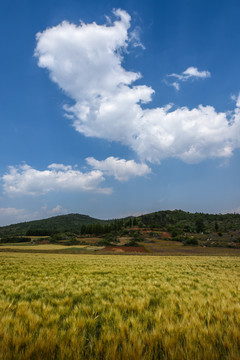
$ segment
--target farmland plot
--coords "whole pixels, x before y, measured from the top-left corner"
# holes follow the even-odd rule
[[[0,253],[0,359],[17,359],[21,360],[36,359],[193,359],[240,359],[240,294],[239,290],[240,266],[240,259],[232,257],[176,257],[85,255]]]

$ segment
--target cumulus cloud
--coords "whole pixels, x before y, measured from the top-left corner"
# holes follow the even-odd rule
[[[37,34],[37,44],[35,52],[40,67],[48,69],[51,79],[74,101],[73,105],[64,105],[67,116],[71,119],[76,130],[86,136],[96,137],[119,142],[134,150],[142,161],[149,161],[158,163],[163,159],[171,157],[178,158],[189,163],[197,162],[210,157],[220,157],[227,158],[231,156],[235,148],[240,146],[240,116],[238,106],[229,119],[229,113],[219,113],[211,106],[204,106],[200,105],[196,108],[181,107],[174,110],[170,105],[164,107],[148,108],[141,106],[150,102],[154,91],[151,87],[144,85],[132,85],[135,81],[141,78],[141,73],[126,70],[123,66],[124,55],[131,40],[130,23],[131,18],[125,11],[117,9],[114,13],[116,21],[102,25],[82,23],[78,25],[65,22]],[[194,67],[190,67],[180,74],[170,74],[177,79],[174,86],[177,90],[181,81],[207,78],[211,74],[207,71],[200,71]]]
[[[109,176],[114,176],[115,179],[121,181],[126,181],[133,177],[139,176],[143,176],[148,174],[152,171],[146,164],[142,163],[138,164],[133,160],[129,160],[121,159],[113,157],[109,157],[103,161],[99,161],[93,158],[94,157],[90,157],[86,159],[87,163],[95,169],[100,170],[105,173]]]
[[[35,56],[39,58],[38,65],[49,70],[51,78],[56,83],[75,100],[83,100],[88,101],[89,97],[94,99],[106,95],[113,90],[117,91],[117,87],[122,84],[130,84],[139,78],[140,74],[133,72],[125,71],[121,65],[122,57],[122,52],[126,49],[128,37],[128,30],[130,26],[130,17],[125,11],[119,10],[114,11],[115,16],[120,17],[120,21],[116,21],[111,25],[83,24],[77,26],[66,21],[55,27],[46,30],[42,33],[37,33],[37,46],[35,50]],[[82,105],[84,110],[84,102]]]
[[[15,167],[10,165],[9,172],[2,176],[4,192],[11,196],[20,195],[38,195],[45,194],[51,191],[56,191],[60,190],[69,191],[92,191],[105,194],[111,193],[111,188],[102,188],[98,186],[105,180],[102,172],[98,170],[94,170],[89,172],[84,173],[78,170],[73,170],[71,166],[65,166],[61,164],[53,164],[49,166],[47,170],[37,170],[26,164]]]
[[[67,166],[63,164],[58,164],[54,163],[48,166],[49,169],[59,170],[61,170],[65,171],[72,170],[72,166],[68,165]]]
[[[87,164],[91,166],[93,170],[84,172],[74,169],[70,165],[58,164],[53,163],[45,170],[37,170],[26,164],[15,166],[10,166],[8,171],[9,172],[2,176],[3,186],[4,192],[10,196],[23,195],[32,195],[32,196],[45,194],[52,191],[88,191],[106,194],[110,194],[113,189],[105,187],[100,187],[100,184],[105,181],[105,176],[114,176],[116,180],[122,181],[126,181],[133,177],[147,175],[152,171],[145,163],[137,163],[133,160],[128,160],[111,157],[101,161],[96,160],[92,156],[86,159]],[[50,211],[51,215],[64,211],[59,205]]]
[[[206,158],[222,157],[226,158],[231,156],[234,148],[240,145],[239,133],[240,127],[239,112],[235,112],[233,118],[233,123],[229,125],[226,113],[217,113],[213,107],[200,105],[198,108],[190,109],[183,107],[173,111],[168,108],[160,108],[145,111],[145,122],[147,119],[151,126],[147,126],[147,123],[139,137],[135,139],[134,148],[141,157],[153,162],[162,159],[171,157],[178,158],[188,163],[196,163]]]

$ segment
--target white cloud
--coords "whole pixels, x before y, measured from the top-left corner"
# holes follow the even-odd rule
[[[201,106],[191,109],[184,107],[174,110],[168,105],[164,107],[150,108],[142,107],[142,103],[149,103],[154,92],[151,87],[143,85],[133,86],[134,81],[140,78],[141,74],[122,68],[123,56],[131,37],[128,32],[130,27],[130,17],[125,11],[117,10],[113,13],[118,19],[112,23],[104,25],[90,24],[82,24],[78,26],[66,22],[37,34],[37,43],[35,54],[38,58],[39,66],[48,69],[52,80],[69,95],[74,102],[73,106],[65,105],[66,112],[76,130],[86,136],[97,137],[113,141],[117,141],[133,149],[143,161],[159,162],[163,159],[171,157],[178,158],[189,163],[197,162],[210,157],[218,157],[227,158],[231,156],[234,149],[240,146],[240,111],[237,107],[229,120],[229,113],[219,113],[211,106]],[[181,74],[170,74],[178,79],[173,86],[179,89],[179,81],[183,81],[209,77],[211,73],[190,67]]]
[[[182,73],[184,77],[184,81],[185,80],[188,78],[207,78],[211,76],[210,72],[208,71],[200,71],[195,67],[189,67]]]
[[[53,208],[49,208],[47,207],[49,206],[45,205],[36,211],[31,212],[28,210],[24,211],[26,212],[26,215],[25,216],[28,221],[30,220],[41,219],[59,215],[62,215],[67,213],[67,210],[60,205],[57,205]]]
[[[61,205],[57,205],[57,206],[51,209],[47,210],[47,215],[51,215],[52,216],[56,215],[65,214],[67,213],[67,210],[62,207]]]
[[[178,82],[174,82],[169,84],[172,86],[178,91],[180,90],[180,85]]]
[[[52,191],[89,191],[97,193],[108,194],[112,192],[112,188],[100,187],[100,184],[105,180],[105,176],[113,176],[120,181],[126,181],[133,177],[145,175],[151,173],[151,169],[146,164],[142,163],[138,164],[133,160],[128,160],[110,157],[102,161],[99,161],[91,157],[86,159],[88,165],[94,168],[93,170],[84,172],[84,173],[69,165],[59,164],[52,163],[46,170],[38,170],[33,168],[26,164],[15,166],[10,166],[8,173],[4,174],[1,179],[3,183],[4,194],[5,193],[11,196],[22,195],[42,195]],[[65,211],[59,204],[53,209],[45,213],[51,215],[55,213],[63,212]]]
[[[172,111],[168,108],[157,108],[153,110],[145,110],[144,115],[143,131],[134,141],[134,149],[140,156],[152,162],[171,157],[178,158],[188,163],[196,163],[206,158],[222,157],[227,158],[231,156],[234,148],[240,145],[239,133],[240,129],[239,112],[234,113],[232,126],[229,125],[226,113],[217,113],[213,107],[209,106],[200,106],[191,110],[185,107]]]
[[[44,218],[52,216],[66,214],[67,210],[63,208],[59,205],[58,205],[54,208],[49,209],[47,206],[44,206],[37,211],[31,211],[26,209],[8,208],[0,208],[0,226],[5,226],[11,224],[13,224],[25,221],[29,221],[41,218],[41,219]]]
[[[236,105],[238,107],[240,107],[240,92],[237,98]]]
[[[25,210],[24,209],[10,208],[0,208],[0,216],[22,216],[25,212]]]
[[[2,176],[4,192],[12,196],[17,195],[36,195],[45,194],[51,191],[56,191],[60,190],[69,191],[91,191],[106,194],[112,193],[110,188],[102,188],[98,185],[105,180],[101,171],[95,170],[85,173],[78,170],[74,170],[69,166],[65,166],[61,164],[54,164],[49,166],[49,170],[39,171],[25,164],[17,167],[13,166],[9,167],[9,172]]]
[[[195,67],[190,67],[180,74],[177,74],[175,73],[167,75],[167,77],[173,77],[178,79],[178,81],[170,82],[165,79],[165,81],[164,81],[167,85],[175,87],[176,90],[178,91],[180,88],[180,82],[185,82],[189,80],[203,79],[207,78],[211,76],[210,72],[205,70],[204,71],[200,71]]]
[[[239,108],[240,108],[240,91],[239,93],[236,97],[236,95],[232,95],[231,98],[232,100],[236,102],[236,107]]]
[[[170,77],[174,77],[178,79],[180,81],[186,81],[191,78],[192,79],[202,78],[202,79],[210,77],[211,75],[209,71],[200,71],[195,67],[190,67],[185,70],[185,71],[180,74],[178,74],[174,73],[166,76]]]
[[[100,170],[110,176],[114,176],[114,178],[120,181],[126,181],[133,177],[139,176],[143,176],[148,174],[152,171],[147,165],[142,163],[140,165],[133,160],[129,160],[121,159],[113,157],[109,157],[103,161],[99,161],[93,158],[94,157],[90,157],[86,159],[87,163],[95,169]]]
[[[54,163],[50,165],[49,164],[48,169],[61,170],[65,171],[72,170],[72,166],[68,165],[66,166],[62,164],[58,164]]]
[[[26,216],[26,211],[25,209],[9,208],[0,208],[0,226],[3,226],[18,222],[26,220],[27,214]]]
[[[121,84],[130,84],[141,76],[137,73],[125,71],[121,66],[122,54],[127,45],[127,32],[130,25],[130,17],[125,11],[117,10],[113,13],[118,17],[120,17],[120,21],[115,21],[112,26],[82,23],[79,27],[66,21],[55,27],[46,30],[42,33],[37,33],[37,46],[35,50],[35,55],[39,58],[38,65],[50,71],[51,79],[55,82],[75,100],[83,100],[88,101],[89,98],[97,98],[106,94],[110,91],[116,92],[116,88]]]
[[[141,30],[139,26],[136,26],[132,32],[130,32],[129,37],[129,41],[132,42],[133,46],[134,47],[139,47],[143,49],[144,50],[145,50],[145,46],[142,43],[140,39],[140,34]]]

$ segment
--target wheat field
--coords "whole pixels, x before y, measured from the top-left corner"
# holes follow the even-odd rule
[[[240,359],[240,354],[240,259],[232,257],[183,257],[67,255],[8,253],[0,253],[0,360],[16,359],[21,360],[36,359],[139,359]]]
[[[0,249],[8,249],[15,250],[13,249],[20,250],[67,250],[71,247],[69,246],[58,244],[41,244],[33,245],[28,243],[21,245],[23,244],[18,245],[14,244],[14,245],[11,244],[1,245]],[[74,245],[74,248],[82,249],[88,247],[88,245]]]

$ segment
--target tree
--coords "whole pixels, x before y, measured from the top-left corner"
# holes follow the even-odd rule
[[[198,218],[196,221],[195,226],[196,224],[196,229],[197,233],[199,233],[204,232],[205,228],[203,219],[202,218]]]

